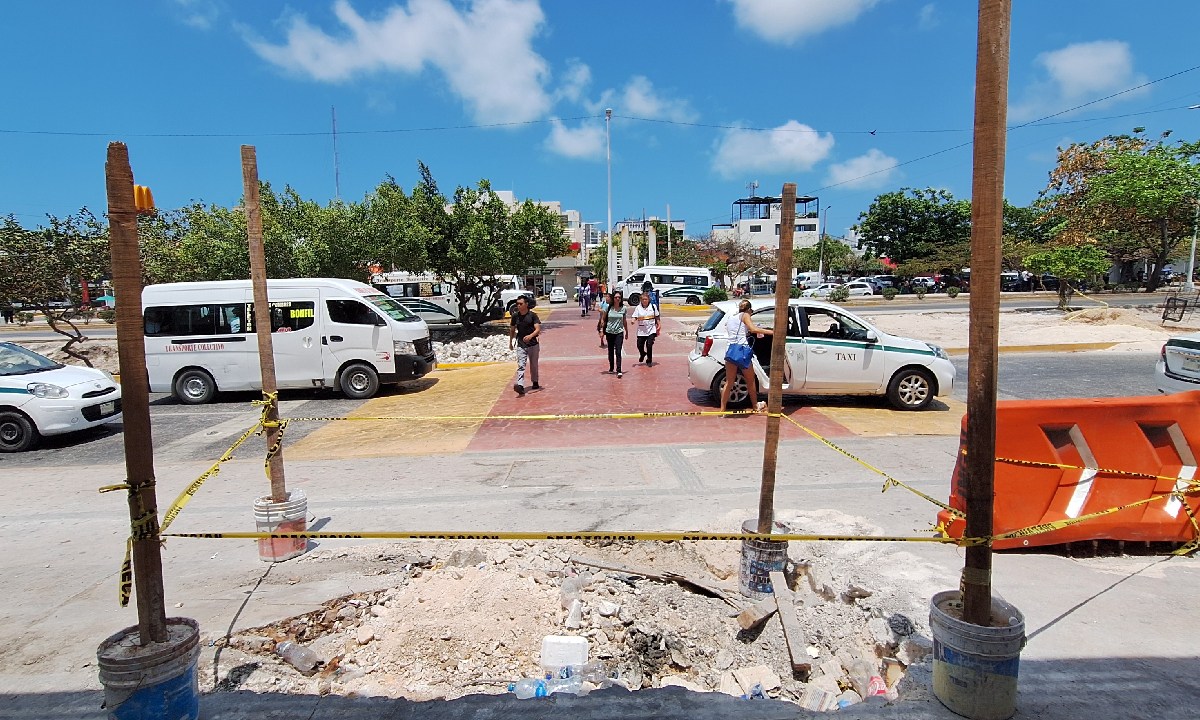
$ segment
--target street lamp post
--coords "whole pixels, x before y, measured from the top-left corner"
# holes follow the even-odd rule
[[[606,249],[607,265],[607,283],[610,288],[615,281],[616,269],[616,260],[611,241],[612,221],[612,193],[611,170],[611,123],[612,109],[605,109],[606,130],[606,153],[607,175],[607,223],[605,235],[607,245]]]
[[[1193,278],[1195,259],[1197,248],[1197,230],[1200,223],[1200,200],[1199,198],[1194,212],[1193,227],[1193,234],[1187,268],[1187,276],[1184,287],[1189,292],[1194,292],[1196,287]]]
[[[827,205],[824,209],[824,218],[822,222],[822,232],[819,238],[819,264],[818,273],[821,277],[822,282],[824,281],[823,260],[825,237],[827,234],[827,219],[828,211],[831,206]]]

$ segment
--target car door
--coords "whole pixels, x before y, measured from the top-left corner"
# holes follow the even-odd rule
[[[803,339],[800,308],[790,306],[789,310],[786,347],[787,371],[784,386],[786,392],[795,393],[803,389],[805,385],[807,372],[807,347]]]
[[[314,289],[289,289],[286,294],[287,300],[279,299],[280,293],[272,293],[273,299],[269,302],[273,350],[277,383],[280,388],[310,388],[324,377],[317,306],[320,300],[318,290]]]
[[[875,343],[867,341],[867,327],[849,316],[833,308],[807,307],[802,309],[802,325],[807,353],[804,384],[804,389],[826,393],[844,392],[851,393],[879,392],[882,387],[886,368],[885,351]]]
[[[358,299],[325,297],[326,314],[322,337],[323,367],[329,371],[328,380],[345,363],[352,360],[365,361],[378,369],[383,362],[385,369],[392,361],[392,349],[391,332],[383,318],[363,300]]]

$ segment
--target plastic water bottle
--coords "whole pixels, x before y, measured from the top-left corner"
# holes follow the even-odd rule
[[[519,699],[527,699],[535,697],[544,697],[548,695],[547,685],[545,680],[538,678],[526,678],[510,685],[509,688]]]
[[[300,672],[306,675],[312,674],[318,665],[322,662],[319,656],[311,649],[291,641],[285,641],[277,644],[274,652]]]
[[[582,680],[577,674],[567,678],[556,678],[545,681],[546,694],[562,693],[569,694],[578,695],[582,694]]]

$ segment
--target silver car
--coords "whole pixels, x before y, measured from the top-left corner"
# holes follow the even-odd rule
[[[1200,332],[1172,337],[1167,340],[1160,351],[1160,358],[1156,364],[1156,376],[1158,389],[1163,393],[1170,393],[1200,390]]]
[[[927,408],[935,396],[949,396],[953,392],[956,370],[943,349],[935,345],[887,333],[836,305],[800,297],[789,302],[783,391],[785,395],[884,395],[896,409],[919,410]],[[727,346],[725,319],[737,310],[737,301],[716,302],[714,312],[696,332],[696,346],[689,354],[689,377],[693,386],[719,398],[725,384],[724,357]],[[769,386],[770,338],[762,338],[754,344],[753,366],[761,397]],[[774,303],[772,299],[750,300],[754,325],[773,329]],[[730,403],[744,403],[750,394],[740,373],[730,395]]]

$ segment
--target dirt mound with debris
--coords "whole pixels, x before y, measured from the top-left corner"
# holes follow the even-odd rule
[[[114,374],[119,372],[119,365],[116,339],[98,339],[75,344],[71,347],[72,351],[87,358],[95,368],[107,371]],[[21,345],[48,357],[57,362],[69,365],[84,365],[77,359],[62,350],[66,339],[60,341],[22,342]]]
[[[201,675],[210,691],[241,689],[272,692],[401,697],[415,701],[507,692],[509,682],[545,675],[539,652],[546,635],[575,635],[588,639],[588,661],[599,663],[606,681],[583,684],[586,689],[611,683],[631,689],[677,685],[693,690],[752,695],[756,685],[767,695],[818,709],[832,709],[840,698],[855,703],[867,689],[852,669],[866,667],[886,683],[887,696],[926,694],[926,688],[900,686],[908,665],[924,662],[932,647],[927,623],[927,586],[937,569],[903,551],[877,543],[843,544],[790,543],[788,572],[804,637],[802,658],[791,658],[780,619],[773,614],[758,626],[743,630],[737,615],[753,603],[738,594],[739,542],[547,542],[425,541],[312,553],[296,561],[306,563],[364,561],[383,554],[394,559],[396,580],[391,588],[329,600],[323,609],[213,640],[221,651]],[[876,532],[862,521],[831,511],[783,519],[796,531]],[[323,660],[313,676],[302,675],[273,652],[286,639],[309,647]],[[793,663],[811,665],[810,672],[795,672]]]
[[[1143,311],[1119,308],[1090,308],[1066,313],[1062,319],[1067,322],[1101,326],[1106,325],[1124,325],[1144,328],[1157,331],[1164,331],[1164,326],[1160,319]],[[1193,329],[1176,324],[1170,328],[1171,332],[1187,331]]]

